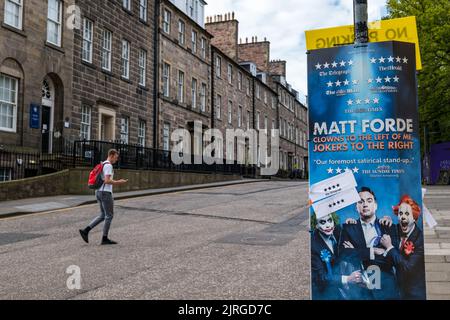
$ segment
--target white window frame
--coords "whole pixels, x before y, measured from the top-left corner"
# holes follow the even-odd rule
[[[23,1],[25,0],[5,0],[4,13],[4,23],[9,26],[10,26],[19,30],[23,30]],[[16,9],[18,9],[17,25],[8,22],[8,13],[6,9],[8,4],[15,6]]]
[[[129,80],[130,76],[130,42],[124,39],[122,41],[122,50],[121,61],[122,75],[121,73],[122,78]]]
[[[93,59],[93,38],[94,22],[87,18],[83,18],[83,35],[82,56],[82,60],[89,63],[92,63]]]
[[[146,136],[147,126],[145,121],[141,119],[139,120],[138,135],[138,145],[145,148],[146,146]]]
[[[198,83],[197,79],[193,78],[192,77],[191,88],[191,98],[192,108],[195,109],[196,109],[197,105],[197,99],[198,87]]]
[[[146,87],[147,69],[147,51],[144,49],[140,49],[139,52],[139,85],[143,87]]]
[[[200,101],[200,110],[203,112],[207,111],[206,110],[206,101],[207,89],[207,85],[204,83],[201,84]]]
[[[238,128],[241,128],[242,126],[242,114],[243,108],[242,106],[238,106]]]
[[[242,91],[242,87],[243,75],[241,71],[239,71],[238,74],[238,90]]]
[[[112,32],[107,29],[104,29],[102,33],[102,69],[110,72],[112,67],[112,46],[113,36]]]
[[[166,122],[163,125],[163,150],[166,151],[170,151],[170,124]]]
[[[260,116],[261,114],[258,110],[256,118],[256,129],[259,130],[260,130]]]
[[[216,76],[219,78],[221,78],[221,74],[222,70],[221,65],[222,67],[222,58],[220,56],[216,56],[216,63],[215,61],[216,67],[215,65],[216,69]]]
[[[177,83],[178,90],[177,94],[177,98],[179,103],[184,103],[184,94],[185,87],[184,89],[185,83],[185,74],[183,71],[179,70],[178,72]]]
[[[87,105],[83,104],[81,108],[81,117],[80,134],[80,138],[83,140],[89,140],[91,139],[92,119],[92,107]]]
[[[47,42],[56,46],[61,47],[62,37],[62,20],[63,2],[60,0],[48,0],[47,4],[48,8],[47,13]],[[50,16],[50,1],[55,1],[57,5],[58,15],[57,20],[51,19]],[[50,40],[49,37],[50,28],[49,27],[50,23],[56,25],[57,37],[56,43]]]
[[[132,0],[123,0],[123,8],[129,11],[131,11],[132,7],[131,6]]]
[[[233,66],[229,63],[227,67],[227,75],[228,83],[231,84],[233,83]]]
[[[168,34],[170,34],[171,30],[171,18],[172,14],[170,10],[164,9],[163,27],[163,31]]]
[[[163,64],[163,93],[164,97],[169,97],[170,95],[170,79],[171,69],[171,65],[165,62]]]
[[[180,45],[184,45],[185,43],[185,36],[186,26],[184,21],[180,19],[178,21],[178,41]]]
[[[233,103],[230,99],[228,102],[228,122],[231,126],[232,123],[232,119],[233,107]]]
[[[121,143],[125,144],[129,144],[130,124],[130,118],[126,116],[124,116],[121,118],[120,129],[120,139]]]
[[[197,45],[198,33],[194,30],[192,30],[192,36],[191,34],[192,40],[191,38],[192,44],[192,51],[193,53],[197,53]]]
[[[206,57],[206,38],[202,37],[201,40],[201,55],[204,60]]]
[[[216,112],[216,117],[217,119],[221,119],[221,114],[222,96],[219,94],[217,94],[216,97],[216,106],[215,104]]]
[[[148,20],[148,16],[147,12],[148,6],[148,1],[146,0],[139,0],[139,17],[141,21],[147,22]]]
[[[0,96],[0,131],[9,132],[13,133],[17,132],[17,120],[18,98],[18,94],[19,80],[15,78],[9,76],[5,74],[0,73],[0,77],[4,77],[4,82],[7,78],[9,81],[13,81],[14,85],[14,95],[13,97],[14,101],[8,101],[3,99],[3,96]],[[12,108],[12,128],[8,127],[5,127],[1,126],[1,122],[2,106],[3,104],[7,106],[8,107]],[[11,97],[11,88],[7,88]],[[4,87],[2,91],[6,91],[6,87]]]
[[[259,101],[261,97],[260,89],[261,91],[260,86],[259,84],[256,84],[256,91],[255,89],[256,93],[256,97]]]

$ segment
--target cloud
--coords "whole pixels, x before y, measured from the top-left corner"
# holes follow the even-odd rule
[[[306,48],[304,32],[308,30],[353,24],[353,0],[284,0],[280,1],[266,0],[207,0],[206,16],[212,16],[218,14],[222,14],[234,11],[239,23],[240,32],[239,37],[243,39],[257,36],[259,40],[265,37],[271,42],[271,59],[280,59],[287,60],[287,79],[295,89],[300,90],[303,94],[307,94],[307,75]],[[370,0],[369,5],[369,21],[379,20],[385,11],[386,0]]]

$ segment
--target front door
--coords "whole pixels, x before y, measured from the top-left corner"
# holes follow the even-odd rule
[[[113,141],[114,139],[114,117],[103,113],[102,115],[101,113],[101,120],[100,137],[101,141]]]
[[[51,127],[50,129],[51,121],[51,108],[46,106],[42,106],[42,152],[45,153],[50,153],[51,137]]]

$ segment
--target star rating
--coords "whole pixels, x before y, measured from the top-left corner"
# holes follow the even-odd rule
[[[345,168],[345,171],[346,173],[351,172],[351,168],[350,170],[347,166],[347,168]]]
[[[361,99],[357,99],[356,102],[356,104],[360,105],[362,102],[362,100]]]
[[[374,98],[376,99],[373,99],[374,104],[379,104],[379,100],[380,102],[379,98]]]
[[[397,58],[396,56],[396,61],[397,63],[401,63],[402,59],[398,56]]]
[[[323,66],[319,63],[315,66],[317,70],[320,70],[322,67]]]
[[[336,68],[338,66],[337,61],[336,63],[335,61],[331,64],[333,68]]]
[[[368,98],[366,99],[365,100],[365,104],[370,104],[371,100]]]
[[[344,85],[347,86],[348,86],[350,82],[346,79],[344,82]]]
[[[391,78],[388,76],[384,79],[386,83],[390,83],[391,82]]]
[[[390,63],[393,63],[394,61],[394,57],[390,56],[388,59],[389,64]]]
[[[346,62],[342,60],[340,63],[341,68],[342,67],[345,67],[346,66]]]
[[[408,62],[408,61],[407,57],[404,57],[403,59],[403,63],[407,64]]]
[[[326,171],[328,171],[328,174],[333,174],[334,173],[334,169],[330,168]]]
[[[338,174],[341,174],[342,173],[342,169],[338,167],[336,170],[337,175]]]
[[[379,60],[380,63],[385,63],[385,58],[383,57],[382,56]]]
[[[348,61],[348,65],[351,66],[354,64],[353,60],[349,60],[351,61]]]
[[[397,76],[396,75],[393,79],[395,83],[398,83],[399,81],[399,77]]]
[[[379,76],[376,80],[377,83],[382,83],[382,78],[380,77]]]
[[[373,83],[373,79],[371,78],[369,79],[368,80],[369,85],[370,84]]]
[[[373,65],[374,64],[377,62],[377,59],[375,58],[371,58],[370,61]]]
[[[323,65],[324,69],[328,69],[330,65],[328,62],[327,62]]]
[[[351,99],[347,101],[348,106],[349,105],[353,105],[353,99],[352,101]]]
[[[359,173],[359,168],[355,167],[354,169],[353,167],[353,171],[355,174]]]
[[[340,87],[342,82],[338,80],[335,84],[337,86],[335,87]]]
[[[329,81],[327,84],[328,87],[333,87],[333,82]]]

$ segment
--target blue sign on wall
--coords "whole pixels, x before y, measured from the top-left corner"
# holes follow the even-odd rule
[[[31,104],[30,107],[30,128],[35,129],[40,129],[40,106],[36,104]]]

